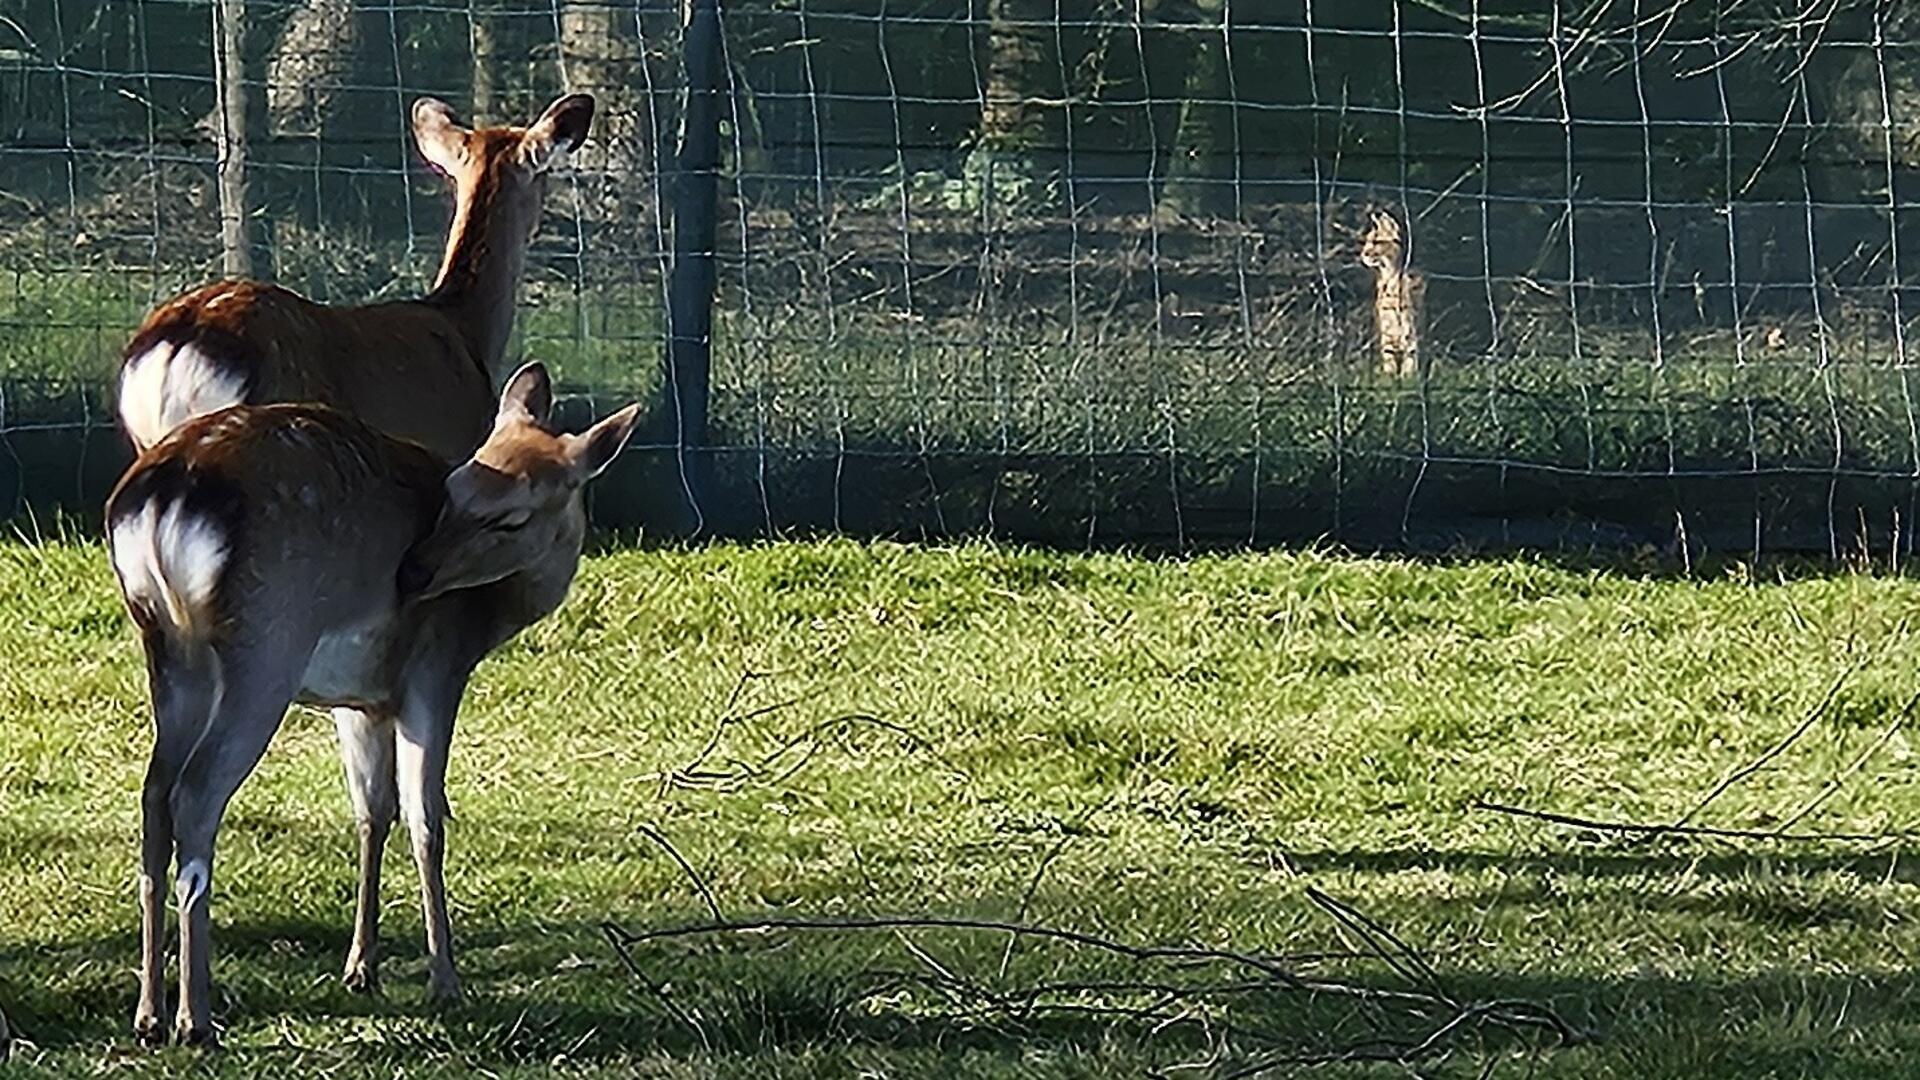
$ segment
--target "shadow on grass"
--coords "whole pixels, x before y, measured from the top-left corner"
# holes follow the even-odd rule
[[[998,1059],[1010,1065],[1048,1055],[1113,1055],[1115,1060],[1191,1060],[1208,1050],[1200,1028],[1042,1014],[1018,1020],[848,1008],[866,984],[809,970],[808,942],[794,942],[745,964],[737,953],[648,957],[654,976],[670,976],[679,1009],[700,1018],[697,1030],[667,1012],[613,962],[598,958],[557,975],[547,950],[527,950],[515,963],[473,962],[504,939],[483,933],[469,939],[469,1000],[443,1013],[425,1008],[417,988],[393,977],[418,975],[418,965],[390,960],[385,997],[351,996],[334,981],[344,937],[335,927],[291,923],[220,928],[221,1010],[231,1025],[229,1057],[259,1066],[278,1057],[320,1054],[367,1068],[455,1062],[463,1070],[540,1066],[562,1059],[582,1067],[663,1058],[719,1063],[865,1046],[908,1057]],[[1564,1057],[1568,1074],[1649,1076],[1760,1075],[1907,1076],[1920,1058],[1920,982],[1913,978],[1785,975],[1711,981],[1655,976],[1597,979],[1514,973],[1478,973],[1450,978],[1449,988],[1466,999],[1535,1001],[1549,1005],[1585,1035],[1582,1045],[1560,1050],[1499,1036],[1479,1049],[1522,1059],[1538,1053]],[[91,979],[89,992],[58,1002],[13,986],[15,1022],[40,1050],[89,1058],[135,1052],[125,1030],[132,985]],[[1225,1019],[1242,1031],[1261,1032],[1275,1049],[1349,1045],[1370,1034],[1400,1034],[1407,1026],[1336,1000],[1273,994],[1234,999]],[[125,970],[134,942],[115,938],[50,946],[37,963]],[[580,943],[599,937],[591,926],[574,924],[538,931],[555,942]],[[287,1027],[286,1021],[352,1033],[330,1044]],[[1262,1057],[1256,1037],[1247,1058]]]
[[[348,911],[335,920],[253,920],[215,924],[217,997],[235,1057],[255,1063],[322,1052],[366,1068],[436,1060],[466,1070],[540,1066],[562,1057],[577,1064],[621,1065],[660,1057],[717,1063],[867,1048],[920,1061],[960,1054],[1017,1064],[1038,1055],[1101,1056],[1140,1064],[1203,1056],[1210,1038],[1202,1027],[1061,1013],[987,1014],[895,986],[876,996],[875,967],[915,967],[892,939],[873,934],[788,932],[692,939],[641,948],[635,958],[648,978],[667,987],[672,1007],[624,968],[593,918],[489,924],[470,916],[457,927],[469,1000],[447,1011],[426,1007],[417,924],[402,915],[383,928],[385,993],[374,997],[351,995],[337,981],[348,939]],[[1796,969],[1717,978],[1663,973],[1653,957],[1633,973],[1605,977],[1555,971],[1554,943],[1544,941],[1522,970],[1442,964],[1449,991],[1464,1000],[1524,1000],[1548,1005],[1587,1038],[1556,1056],[1555,1074],[1636,1076],[1771,1075],[1874,1076],[1915,1074],[1920,1062],[1920,977],[1904,972],[1856,975]],[[1511,879],[1532,872],[1650,880],[1690,874],[1722,879],[1714,891],[1641,894],[1634,908],[1651,914],[1703,905],[1760,935],[1852,920],[1865,928],[1886,916],[1878,906],[1837,903],[1803,910],[1782,908],[1769,890],[1740,888],[1757,875],[1844,874],[1885,881],[1888,856],[1607,852],[1528,855],[1409,850],[1289,852],[1299,873],[1389,875],[1406,871],[1505,872],[1500,889],[1451,891],[1446,903],[1533,911],[1567,901]],[[38,1049],[59,1057],[128,1053],[136,943],[130,902],[125,932],[63,940],[0,943],[0,991],[17,1026]],[[1343,998],[1271,991],[1232,996],[1219,1018],[1278,1047],[1344,1046],[1370,1033],[1418,1036],[1404,1021]],[[940,938],[925,961],[992,978],[1006,937],[990,933]],[[1379,965],[1328,971],[1361,985],[1401,986]],[[1133,962],[1095,955],[1083,966],[1087,979],[1118,978]],[[1491,1050],[1520,1060],[1530,1044],[1495,1037]],[[325,858],[336,846],[315,835],[295,842]],[[646,916],[608,910],[604,917],[643,930]],[[1081,977],[1078,961],[1047,977]],[[1130,909],[1123,897],[1107,897],[1112,912]]]

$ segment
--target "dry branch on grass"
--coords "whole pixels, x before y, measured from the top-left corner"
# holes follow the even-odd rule
[[[1497,803],[1482,799],[1470,804],[1473,809],[1602,833],[1624,834],[1639,837],[1674,836],[1770,841],[1808,841],[1862,843],[1886,843],[1915,838],[1920,834],[1910,831],[1893,831],[1877,833],[1837,832],[1818,832],[1722,828],[1596,819]]]
[[[1501,1054],[1518,1047],[1535,1052],[1576,1042],[1582,1036],[1544,1003],[1512,1000],[1477,1000],[1454,992],[1422,953],[1358,909],[1310,886],[1305,895],[1346,940],[1346,949],[1282,954],[1195,945],[1141,945],[1090,932],[1029,921],[1029,908],[1046,874],[1087,820],[1112,803],[1112,797],[1085,812],[1040,859],[1013,919],[920,915],[727,917],[707,880],[659,829],[642,825],[639,831],[677,864],[708,911],[708,920],[637,932],[608,921],[600,929],[619,963],[672,1020],[685,1028],[710,1052],[715,1043],[699,1009],[682,1004],[672,988],[684,980],[654,978],[638,956],[642,948],[691,939],[776,934],[893,935],[919,968],[869,967],[851,974],[851,986],[828,1006],[829,1026],[904,990],[918,992],[941,1003],[929,1019],[938,1024],[989,1029],[1019,1038],[1045,1017],[1107,1022],[1149,1041],[1178,1031],[1206,1046],[1205,1059],[1167,1071],[1207,1070],[1219,1076],[1250,1077],[1283,1069],[1348,1062],[1396,1063],[1409,1067],[1469,1053],[1480,1053],[1484,1073],[1491,1073]],[[777,715],[813,696],[804,694],[749,708],[742,706],[749,685],[767,675],[748,669],[735,683],[699,750],[684,764],[658,777],[662,789],[735,792],[751,784],[780,784],[789,780],[829,742],[859,728],[885,731],[963,778],[967,775],[908,728],[864,712],[844,713],[805,727],[753,758],[726,756],[721,749],[732,729]],[[1128,961],[1142,969],[1133,977],[1008,984],[1014,951],[1020,943],[1092,951]],[[1345,1022],[1365,1025],[1365,1035],[1334,1046],[1327,1027],[1304,1023],[1300,1032],[1272,1031],[1247,1018],[1248,1009],[1286,996],[1285,1014],[1344,1001]],[[928,932],[1007,935],[997,963],[977,975],[937,958],[916,936]],[[1385,974],[1373,979],[1334,977],[1315,970],[1333,962],[1377,964]]]
[[[857,976],[864,988],[836,1003],[835,1015],[905,987],[928,990],[948,1003],[940,1022],[1023,1029],[1042,1016],[1079,1016],[1129,1025],[1147,1039],[1178,1028],[1201,1034],[1213,1047],[1214,1064],[1233,1076],[1251,1076],[1290,1066],[1357,1061],[1419,1063],[1461,1053],[1470,1042],[1501,1035],[1508,1044],[1567,1046],[1581,1035],[1544,1003],[1510,1000],[1471,1000],[1453,992],[1423,955],[1374,920],[1320,890],[1309,888],[1306,896],[1358,945],[1352,952],[1330,955],[1378,960],[1393,976],[1380,984],[1303,973],[1302,968],[1330,954],[1287,956],[1194,945],[1141,945],[1083,931],[1035,923],[968,917],[884,915],[847,917],[755,916],[724,918],[637,932],[607,922],[601,929],[624,968],[683,1023],[706,1039],[697,1019],[672,1001],[663,984],[648,975],[635,955],[642,947],[691,938],[778,933],[853,934],[883,932],[910,935],[917,931],[984,932],[1096,951],[1185,976],[1053,982],[1003,988],[929,961],[922,950],[909,949],[928,970],[866,969]],[[1300,1038],[1222,1019],[1217,1010],[1227,1000],[1243,1001],[1263,995],[1293,995],[1314,999],[1346,999],[1365,1009],[1376,1030],[1397,1025],[1414,1033],[1396,1037],[1385,1034],[1337,1047],[1301,1047]],[[1209,968],[1224,972],[1216,981],[1198,981],[1195,974]],[[1258,1053],[1235,1052],[1234,1042],[1258,1046]]]
[[[817,692],[803,693],[742,710],[737,709],[748,686],[779,673],[748,669],[743,670],[711,725],[706,741],[690,760],[657,776],[661,797],[671,790],[703,790],[729,794],[753,783],[784,783],[803,769],[832,740],[849,738],[854,730],[868,729],[890,734],[913,750],[927,754],[953,776],[965,780],[967,773],[938,752],[923,736],[900,724],[865,711],[844,712],[812,724],[784,738],[770,750],[752,759],[720,754],[728,732],[758,720],[769,719],[819,696]]]
[[[1890,844],[1920,837],[1915,830],[1889,830],[1873,833],[1793,829],[1822,807],[1908,724],[1920,704],[1920,690],[1910,696],[1879,735],[1848,764],[1823,782],[1818,793],[1770,829],[1729,828],[1695,825],[1689,823],[1731,789],[1754,776],[1796,744],[1834,704],[1849,679],[1865,666],[1866,658],[1855,658],[1837,675],[1824,694],[1789,733],[1750,760],[1728,773],[1685,813],[1672,822],[1652,823],[1601,819],[1516,806],[1479,798],[1470,805],[1472,809],[1621,837],[1629,845],[1643,844],[1664,837],[1714,838],[1732,840]]]

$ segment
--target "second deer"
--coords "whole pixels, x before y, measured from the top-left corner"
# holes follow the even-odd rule
[[[1363,235],[1359,256],[1361,263],[1373,272],[1375,280],[1374,310],[1380,373],[1395,378],[1415,378],[1420,372],[1425,290],[1425,276],[1409,262],[1403,227],[1391,213],[1375,210],[1368,229]]]
[[[294,701],[334,707],[360,843],[359,890],[345,979],[356,989],[375,985],[381,855],[396,816],[407,825],[421,880],[432,998],[458,997],[443,877],[446,770],[455,715],[473,670],[492,650],[560,605],[575,573],[586,528],[581,489],[626,445],[640,408],[632,405],[576,437],[550,432],[551,387],[545,368],[532,363],[508,381],[485,444],[452,471],[426,451],[322,405],[234,407],[189,421],[144,453],[122,479],[107,504],[111,560],[146,656],[156,735],[142,796],[140,997],[133,1028],[146,1041],[162,1039],[165,923],[161,888],[173,862],[180,937],[177,1036],[186,1043],[211,1041],[209,916],[216,835],[228,802],[257,764]]]
[[[446,103],[423,97],[413,107],[413,135],[425,159],[453,181],[456,211],[433,291],[422,299],[353,307],[322,305],[281,287],[248,281],[222,281],[179,296],[152,311],[124,350],[117,412],[137,451],[144,450],[190,418],[239,403],[319,402],[355,415],[382,432],[419,442],[448,461],[462,460],[485,437],[513,321],[527,248],[541,215],[547,174],[585,141],[595,108],[590,95],[560,97],[531,126],[469,129],[456,123]]]

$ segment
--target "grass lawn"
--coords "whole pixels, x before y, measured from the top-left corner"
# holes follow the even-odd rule
[[[328,722],[297,712],[226,818],[214,907],[220,1075],[603,1073],[671,1077],[1211,1076],[1278,1055],[1337,1051],[1381,1031],[1417,1041],[1422,1029],[1393,1004],[1265,988],[1184,999],[1142,1019],[1099,1010],[1156,1007],[1143,982],[1190,986],[1244,979],[1246,971],[1128,960],[1090,948],[962,930],[697,936],[637,946],[632,959],[662,993],[630,975],[599,929],[608,920],[636,932],[710,917],[689,877],[652,837],[668,838],[730,917],[908,915],[1017,919],[1142,944],[1189,944],[1284,956],[1300,974],[1381,991],[1412,986],[1311,900],[1310,888],[1347,902],[1418,949],[1457,1000],[1524,999],[1549,1005],[1582,1036],[1572,1047],[1494,1029],[1452,1036],[1419,1075],[1685,1078],[1920,1075],[1920,871],[1898,844],[1664,839],[1643,845],[1473,809],[1477,798],[1603,818],[1669,820],[1820,709],[1803,738],[1699,815],[1702,825],[1888,833],[1920,818],[1920,769],[1902,713],[1920,683],[1913,582],[1864,574],[1671,577],[1516,560],[1442,565],[1295,553],[1178,561],[825,542],[677,551],[620,550],[589,559],[567,607],[487,663],[470,695],[453,755],[450,890],[469,1001],[444,1015],[426,1010],[418,906],[402,842],[389,849],[384,998],[353,997],[338,985],[350,914],[354,843]],[[136,791],[148,746],[141,669],[99,546],[52,542],[0,546],[0,994],[26,1040],[11,1068],[28,1074],[173,1073],[197,1058],[132,1045]],[[1070,982],[1023,1015],[941,990],[949,978],[1003,992]],[[1330,1074],[1406,1075],[1400,1066],[1347,1064]]]

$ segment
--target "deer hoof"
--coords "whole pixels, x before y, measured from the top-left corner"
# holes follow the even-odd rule
[[[133,1034],[139,1043],[148,1047],[158,1047],[166,1044],[167,1032],[158,1015],[151,1013],[138,1013],[133,1021]]]
[[[183,1045],[204,1050],[218,1049],[218,1039],[212,1027],[196,1027],[183,1018],[176,1025],[176,1041]]]
[[[349,961],[343,975],[343,984],[348,991],[357,994],[378,994],[380,989],[377,966],[369,962],[357,959]]]

